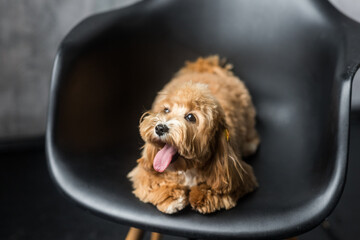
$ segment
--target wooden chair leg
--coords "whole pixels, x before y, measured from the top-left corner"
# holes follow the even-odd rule
[[[125,239],[128,240],[140,240],[142,239],[144,234],[144,230],[132,227],[129,230],[129,231]]]
[[[162,239],[162,235],[161,234],[156,232],[153,232],[152,231],[150,240],[161,240]]]

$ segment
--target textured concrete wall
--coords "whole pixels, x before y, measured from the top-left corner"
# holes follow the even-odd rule
[[[127,5],[135,1],[131,0],[28,0],[0,0],[0,138],[39,135],[44,134],[47,108],[50,78],[53,62],[58,45],[67,32],[80,20],[93,13]]]
[[[38,135],[44,135],[51,70],[57,47],[64,35],[78,22],[85,17],[94,13],[131,4],[138,0],[0,0],[0,139]],[[354,18],[360,20],[360,0],[331,0],[335,5]],[[360,108],[360,74],[358,74],[354,87],[354,92],[353,96],[355,105]]]

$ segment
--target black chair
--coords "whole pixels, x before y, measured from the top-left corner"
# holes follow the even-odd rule
[[[87,18],[75,27],[61,43],[53,70],[47,132],[47,149],[49,168],[53,178],[60,190],[79,205],[95,214],[116,222],[158,232],[195,238],[283,238],[300,234],[313,228],[322,222],[331,212],[340,198],[345,181],[348,149],[350,97],[352,79],[360,63],[360,26],[340,13],[328,2],[315,0],[291,1],[283,0],[237,1],[199,0],[195,1],[147,0],[126,8],[100,14]],[[262,140],[261,147],[256,155],[247,160],[253,166],[261,187],[255,192],[241,199],[236,207],[228,211],[221,211],[208,215],[201,215],[188,208],[175,215],[165,215],[150,204],[143,203],[134,197],[131,185],[126,176],[136,163],[142,142],[138,132],[138,122],[142,113],[149,108],[157,92],[186,61],[217,53],[234,65],[234,72],[243,79],[252,94],[258,113],[258,127]]]

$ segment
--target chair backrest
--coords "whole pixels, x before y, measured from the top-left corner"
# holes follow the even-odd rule
[[[325,11],[318,11],[318,4],[313,1],[299,1],[295,2],[279,1],[261,1],[256,4],[250,1],[167,1],[155,0],[145,4],[140,8],[125,9],[90,18],[73,30],[65,40],[62,49],[69,48],[74,61],[62,76],[63,99],[59,107],[59,115],[61,119],[58,135],[66,145],[85,147],[114,147],[114,144],[131,147],[138,142],[137,126],[139,117],[143,111],[149,108],[156,93],[187,60],[195,59],[199,56],[218,54],[234,65],[234,72],[242,78],[250,89],[257,107],[260,121],[282,128],[283,124],[290,123],[295,124],[303,118],[319,123],[311,131],[316,137],[326,125],[327,114],[330,110],[325,103],[330,103],[334,77],[338,62],[341,47],[336,26]],[[306,130],[294,126],[294,131],[299,130],[298,137]],[[306,107],[310,110],[299,115],[299,111]],[[311,98],[306,104],[304,98]]]

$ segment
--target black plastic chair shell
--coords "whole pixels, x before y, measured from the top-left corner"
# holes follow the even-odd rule
[[[316,226],[328,216],[340,198],[345,180],[347,160],[351,82],[360,61],[360,26],[342,15],[328,1],[289,1],[285,0],[235,1],[200,0],[194,1],[146,0],[129,7],[89,17],[76,26],[61,43],[54,65],[52,80],[47,132],[47,153],[50,172],[59,189],[78,204],[96,214],[116,222],[159,232],[190,237],[231,238],[283,238],[299,234]],[[164,215],[151,205],[140,202],[133,196],[130,183],[125,176],[135,166],[142,143],[137,128],[140,115],[149,108],[157,92],[187,60],[218,53],[234,65],[234,72],[243,79],[251,92],[258,112],[258,128],[263,142],[256,155],[248,160],[253,166],[261,186],[257,191],[240,200],[236,208],[204,216],[193,211],[188,208],[175,215]]]

